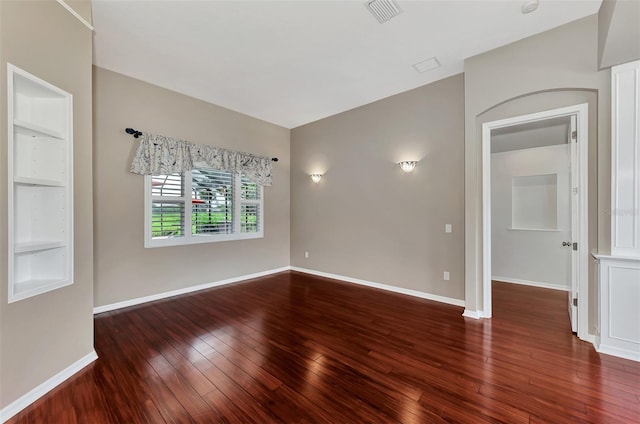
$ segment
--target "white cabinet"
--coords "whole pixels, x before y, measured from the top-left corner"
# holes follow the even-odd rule
[[[640,260],[633,258],[614,257],[605,255],[594,255],[599,262],[599,282],[598,295],[600,300],[598,315],[598,333],[595,344],[596,348],[599,352],[634,360],[640,362]]]
[[[611,255],[594,255],[599,263],[599,282],[598,291],[599,299],[598,330],[595,344],[598,351],[634,360],[640,361],[640,60],[612,67],[612,133],[611,146],[612,152],[611,175]]]
[[[72,95],[8,63],[8,191],[9,217],[8,300],[12,302],[72,284],[73,280],[73,234],[72,143]]]

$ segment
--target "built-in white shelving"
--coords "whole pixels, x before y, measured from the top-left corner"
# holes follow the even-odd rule
[[[73,283],[73,230],[72,95],[15,66],[8,64],[8,168],[9,185],[8,189],[9,215],[8,301],[13,302],[69,285]]]
[[[17,184],[39,186],[65,187],[64,182],[60,181],[38,178],[24,177],[14,176],[14,183]]]
[[[640,60],[612,67],[611,72],[612,81],[611,150],[611,254],[593,255],[598,261],[599,273],[598,296],[599,300],[597,333],[595,345],[599,352],[605,353],[633,360],[640,361]]]
[[[14,244],[14,253],[17,254],[51,249],[64,247],[64,241],[32,241],[30,242],[18,243]]]
[[[516,176],[512,178],[512,227],[509,229],[518,230],[557,231],[557,223],[558,201],[557,184],[558,178],[557,174],[543,174],[541,175],[534,175]]]

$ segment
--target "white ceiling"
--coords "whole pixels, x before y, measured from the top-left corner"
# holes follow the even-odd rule
[[[520,11],[523,0],[452,0],[398,1],[403,13],[384,24],[379,24],[365,6],[365,1],[292,0],[288,1],[161,1],[157,0],[135,1],[93,0],[93,17],[95,29],[94,64],[136,78],[286,127],[292,128],[463,72],[463,59],[598,12],[601,0],[541,0],[538,11],[525,16]],[[420,74],[411,65],[434,56],[440,61],[442,67]]]

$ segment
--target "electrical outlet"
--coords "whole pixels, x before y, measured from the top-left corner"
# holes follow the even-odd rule
[[[304,257],[308,259],[309,257],[309,252],[307,251],[304,252]]]
[[[443,274],[443,279],[446,281],[450,280],[450,273],[447,271],[446,270]]]
[[[452,225],[450,224],[445,224],[445,232],[448,233],[452,233]]]

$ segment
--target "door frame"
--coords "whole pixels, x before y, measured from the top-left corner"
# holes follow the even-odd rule
[[[492,315],[491,274],[491,147],[491,131],[494,129],[566,116],[576,115],[577,122],[578,190],[578,216],[571,219],[578,219],[578,235],[577,240],[571,240],[578,243],[578,268],[571,271],[577,273],[578,289],[578,317],[577,334],[580,339],[591,340],[588,327],[589,317],[589,311],[588,224],[588,103],[576,105],[482,123],[482,211],[483,215],[482,224],[483,270],[482,277],[483,309],[481,316],[489,319]],[[572,173],[577,171],[572,169]]]

